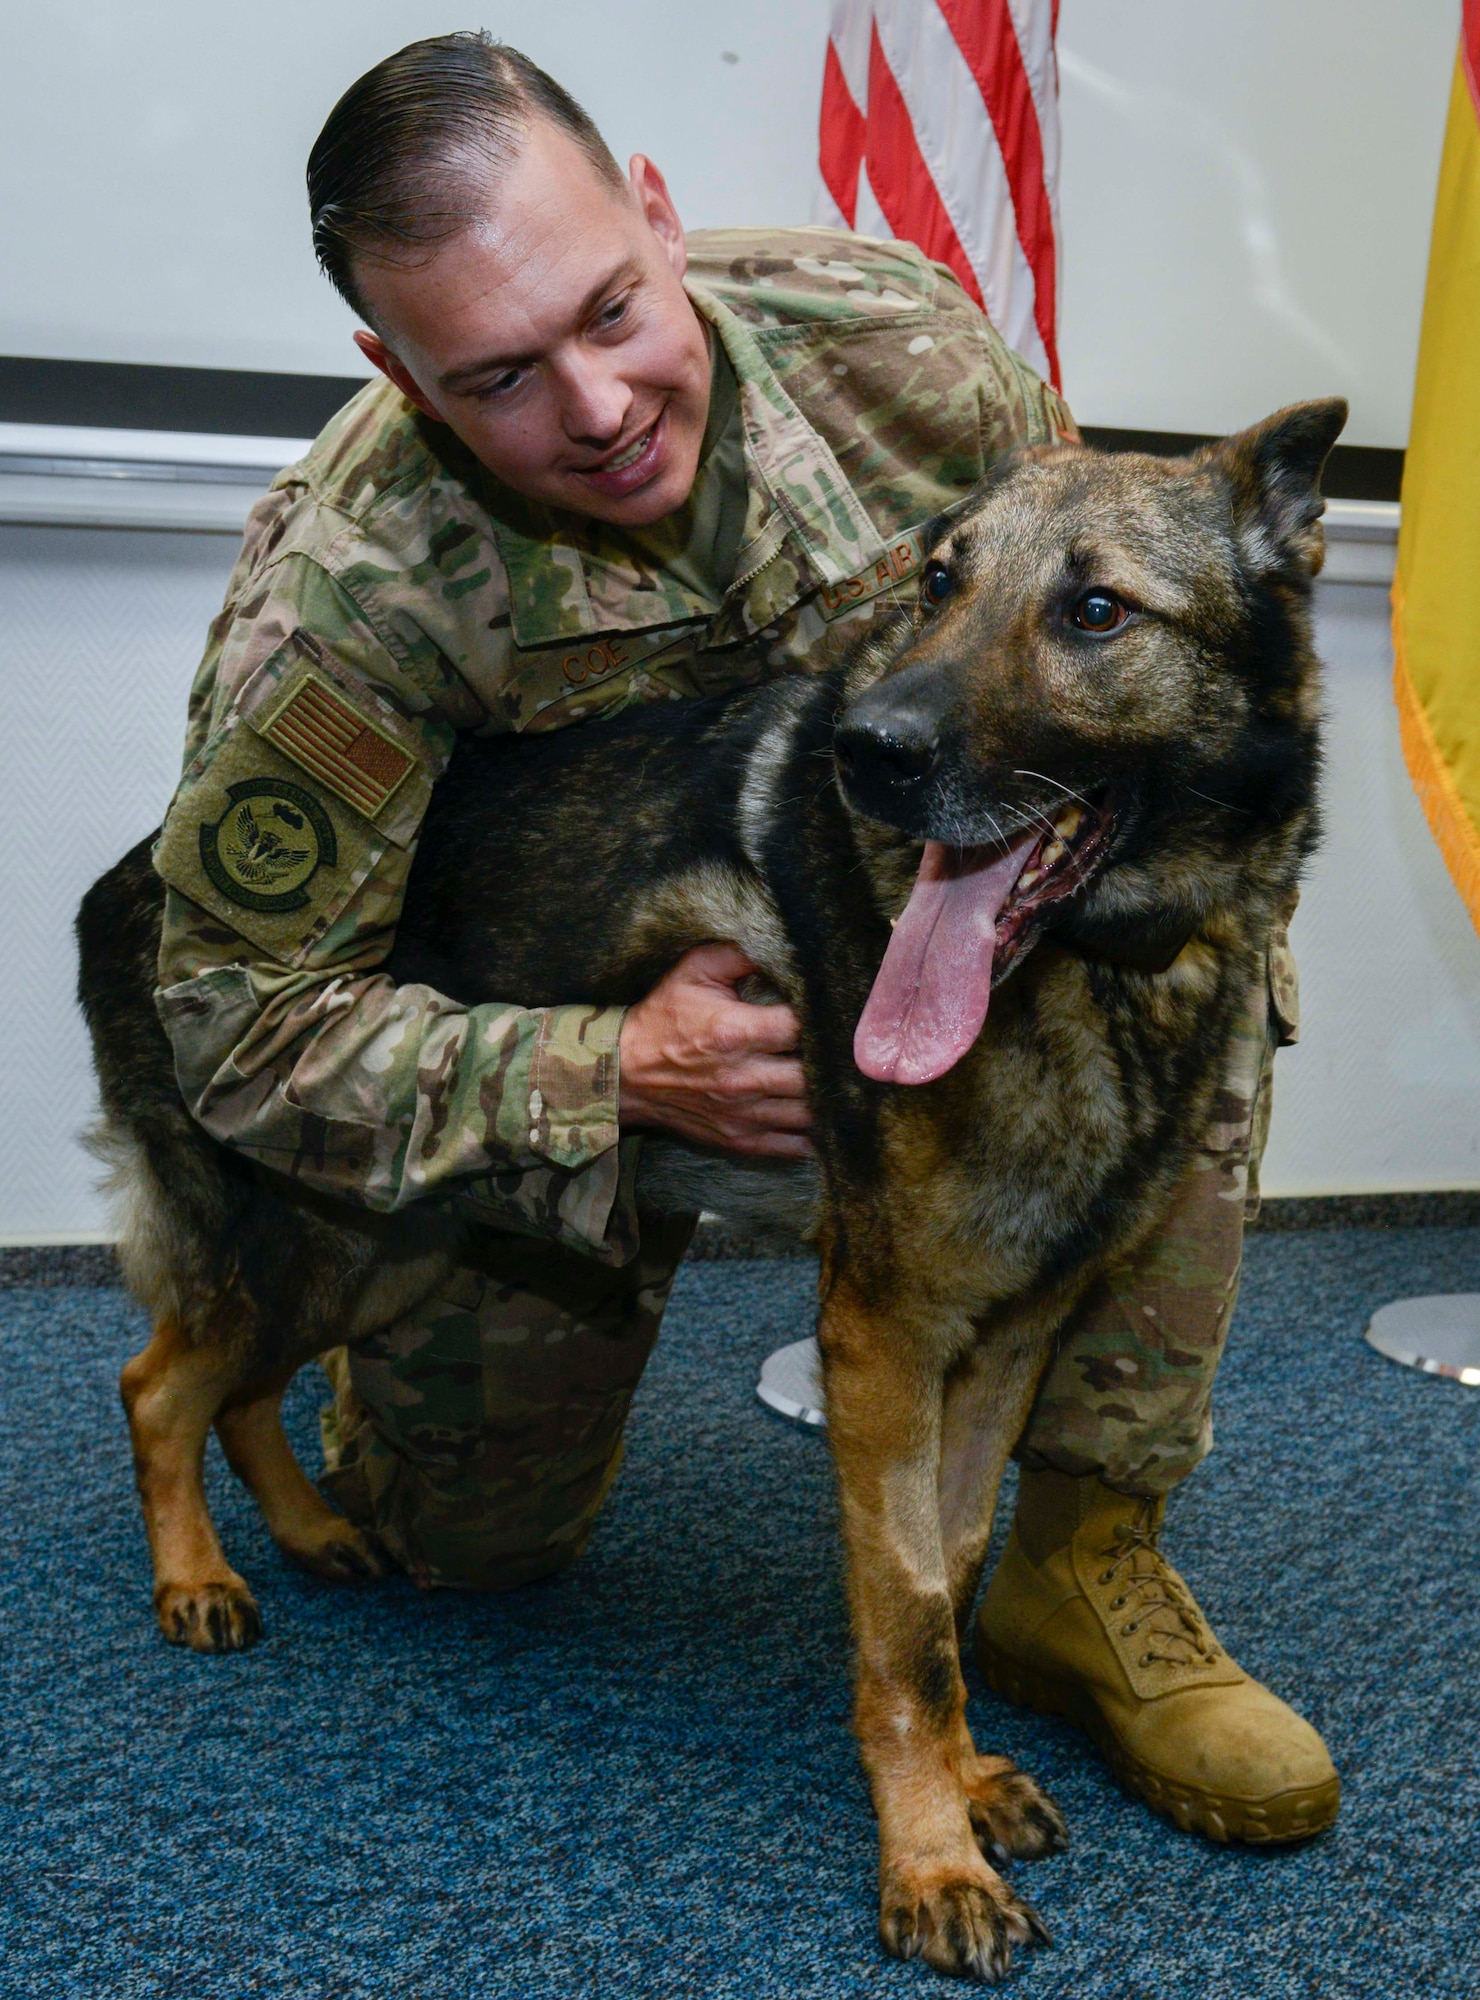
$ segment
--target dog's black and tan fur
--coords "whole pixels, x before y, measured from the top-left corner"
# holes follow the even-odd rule
[[[1300,406],[1188,461],[1104,457],[1072,444],[1028,453],[1002,467],[937,541],[914,616],[830,673],[517,742],[469,744],[437,787],[391,969],[464,999],[635,1001],[689,945],[718,937],[739,943],[800,1013],[820,1171],[740,1169],[652,1143],[646,1187],[653,1206],[816,1205],[823,1258],[820,1334],[857,1640],[856,1724],[879,1815],[884,1943],[961,1976],[994,1977],[1040,1926],[986,1855],[1046,1853],[1062,1837],[1057,1812],[1004,1759],[977,1755],[966,1727],[957,1638],[978,1578],[1000,1475],[1062,1321],[1098,1270],[1153,1228],[1209,1116],[1233,1028],[1313,840],[1318,718],[1308,599],[1322,553],[1318,473],[1345,415],[1335,402]],[[158,1328],[123,1378],[166,1635],[211,1651],[250,1643],[258,1614],[214,1535],[200,1485],[201,1453],[212,1422],[284,1549],[328,1576],[374,1562],[295,1465],[276,1416],[283,1385],[306,1360],[407,1310],[469,1248],[436,1212],[386,1219],[317,1199],[217,1147],[186,1117],[151,1003],[161,892],[140,847],[90,892],[80,916],[82,987],[124,1199],[123,1267]],[[912,1088],[869,1082],[854,1063],[853,1033],[927,839],[978,849],[1056,820],[1065,850],[1002,913],[993,1008],[976,1045],[939,1081]],[[1111,596],[1115,624],[1087,630],[1088,593]]]

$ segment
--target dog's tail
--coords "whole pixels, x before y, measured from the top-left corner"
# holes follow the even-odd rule
[[[118,1227],[118,1257],[128,1287],[157,1317],[168,1315],[189,1328],[202,1300],[220,1300],[229,1290],[233,1212],[241,1201],[221,1151],[191,1119],[179,1095],[171,1046],[153,1005],[165,891],[150,859],[153,836],[141,842],[87,891],[75,922],[79,957],[78,996],[90,1033],[103,1113],[84,1141],[107,1168],[104,1183]]]

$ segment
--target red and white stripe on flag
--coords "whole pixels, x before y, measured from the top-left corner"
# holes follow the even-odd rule
[[[1059,387],[1056,339],[1056,237],[1059,146],[1057,75],[1054,47],[1058,0],[833,0],[822,100],[820,162],[826,193],[823,219],[865,234],[909,240],[953,270],[1008,343]]]

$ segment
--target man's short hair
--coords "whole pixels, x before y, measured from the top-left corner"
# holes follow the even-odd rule
[[[321,268],[355,313],[372,321],[355,276],[355,259],[398,261],[433,248],[486,214],[489,182],[510,164],[534,119],[542,116],[572,136],[604,180],[617,189],[625,185],[620,169],[591,118],[563,88],[524,55],[480,30],[418,40],[380,63],[352,85],[334,106],[308,158],[307,181],[314,249]]]

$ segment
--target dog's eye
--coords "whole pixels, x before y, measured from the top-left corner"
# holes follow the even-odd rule
[[[1129,607],[1114,593],[1104,589],[1094,588],[1082,594],[1075,604],[1071,613],[1071,622],[1080,629],[1098,634],[1112,632],[1124,624],[1129,615]]]
[[[948,598],[953,588],[953,581],[949,572],[944,565],[938,562],[930,562],[925,567],[921,582],[921,599],[927,607],[936,607]]]

